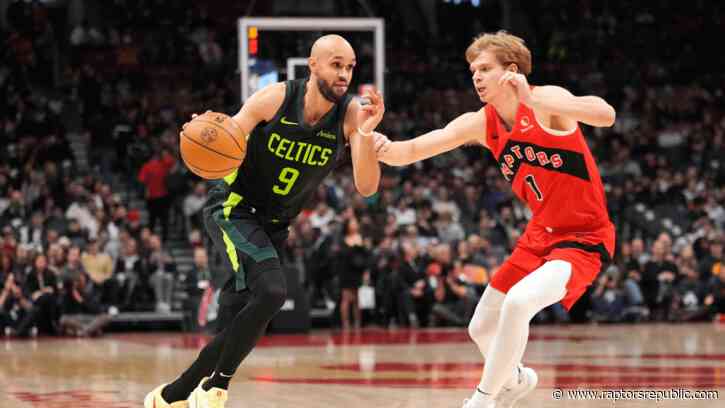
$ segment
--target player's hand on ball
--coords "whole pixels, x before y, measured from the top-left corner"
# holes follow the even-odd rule
[[[199,116],[200,116],[200,114],[194,113],[191,116],[191,120],[193,120]],[[183,126],[182,124],[182,132],[180,133],[183,133],[183,131],[187,126],[189,123],[190,122],[185,122]],[[212,112],[211,110],[207,110],[204,114],[206,114]]]
[[[384,101],[382,95],[377,90],[373,90],[366,93],[364,96],[370,103],[362,105],[358,113],[358,129],[364,134],[369,134],[375,129],[382,119],[385,111]]]
[[[230,117],[224,113],[208,111],[202,114],[193,114],[192,119],[184,124],[179,135],[179,146],[181,157],[184,163],[193,173],[202,178],[210,180],[220,179],[228,175],[241,165],[246,154],[246,138],[238,124]]]
[[[194,113],[191,115],[192,119],[192,120],[196,118],[196,117],[200,115],[198,114]],[[212,112],[211,110],[207,110],[204,114],[206,114]]]

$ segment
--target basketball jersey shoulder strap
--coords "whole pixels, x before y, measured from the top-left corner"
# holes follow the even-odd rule
[[[295,99],[295,95],[297,91],[297,86],[294,80],[285,81],[285,97],[281,105],[275,114],[272,118],[268,123],[273,124],[277,122],[283,117],[288,114],[289,107]]]
[[[344,126],[346,114],[350,103],[354,100],[354,97],[350,95],[346,95],[344,99],[338,104],[336,116],[338,122],[337,141],[338,149],[341,150],[346,146],[347,140],[344,133]]]
[[[484,108],[485,113],[486,127],[486,144],[493,154],[497,157],[499,150],[499,136],[497,131],[498,123],[498,117],[496,113],[495,109],[492,104],[487,104]]]

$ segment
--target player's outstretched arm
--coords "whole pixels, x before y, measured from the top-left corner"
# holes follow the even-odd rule
[[[376,143],[375,147],[378,159],[386,164],[396,166],[404,166],[451,150],[466,143],[478,143],[485,146],[486,122],[485,112],[483,108],[479,111],[465,113],[453,120],[443,128],[435,130],[409,140],[391,143],[385,135],[376,132]]]
[[[609,127],[614,124],[616,117],[615,109],[599,96],[575,96],[565,89],[557,86],[542,86],[534,88],[532,92],[532,107],[536,110],[541,110],[556,116],[596,127]]]
[[[549,115],[555,116],[564,129],[574,128],[578,122],[597,127],[609,127],[614,124],[616,116],[614,108],[601,98],[594,96],[584,96],[578,97],[573,95],[566,89],[556,86],[538,86],[532,90],[525,76],[514,72],[508,72],[501,76],[499,83],[511,86],[517,94],[520,101],[536,111],[542,111]]]
[[[383,98],[377,91],[372,91],[365,95],[369,103],[362,105],[356,101],[350,103],[345,119],[346,131],[350,145],[353,168],[353,177],[356,188],[360,194],[367,197],[373,195],[378,189],[380,178],[380,168],[374,147],[374,137],[373,132],[382,119],[385,109]]]

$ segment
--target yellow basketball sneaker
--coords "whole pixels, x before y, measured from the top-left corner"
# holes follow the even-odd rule
[[[189,406],[187,401],[178,401],[170,404],[165,401],[162,396],[161,393],[163,389],[167,384],[162,384],[146,395],[144,402],[144,408],[188,408]]]
[[[224,408],[226,402],[228,398],[228,394],[227,390],[214,387],[206,391],[202,388],[202,384],[208,379],[205,377],[191,394],[188,399],[188,408]]]

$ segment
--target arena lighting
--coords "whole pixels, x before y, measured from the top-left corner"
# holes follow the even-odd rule
[[[465,3],[465,0],[443,0],[443,2],[448,4],[452,3],[455,5],[459,5]],[[474,7],[480,7],[481,0],[469,0],[471,5]]]

